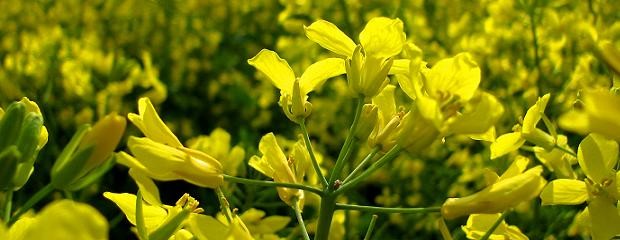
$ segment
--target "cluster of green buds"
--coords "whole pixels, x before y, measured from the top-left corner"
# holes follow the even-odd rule
[[[29,178],[33,170],[33,165],[38,153],[47,142],[48,133],[46,129],[43,125],[43,117],[37,104],[27,98],[11,103],[4,112],[0,107],[0,190],[15,190],[21,188]]]
[[[61,153],[52,168],[51,175],[52,184],[56,189],[60,189],[74,191],[80,189],[89,185],[103,175],[114,165],[113,157],[113,152],[124,133],[126,122],[125,118],[114,113],[111,113],[100,120],[92,127],[88,124],[81,126]]]

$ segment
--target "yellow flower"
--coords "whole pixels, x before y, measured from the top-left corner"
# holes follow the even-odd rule
[[[438,61],[431,69],[427,69],[420,60],[412,59],[409,74],[399,74],[397,79],[404,92],[415,101],[415,106],[422,117],[431,123],[442,135],[461,134],[467,135],[475,139],[486,140],[490,141],[494,139],[495,130],[493,125],[503,113],[503,107],[493,95],[482,91],[478,91],[478,86],[480,82],[480,69],[469,53],[461,53],[456,56]]]
[[[140,98],[138,104],[139,111],[139,115],[134,113],[129,113],[128,116],[129,120],[137,127],[138,127],[143,134],[154,141],[174,147],[182,147],[181,143],[178,139],[170,130],[161,119],[157,113],[151,102],[149,98]]]
[[[307,37],[325,48],[333,52],[346,58],[346,67],[349,87],[356,93],[368,97],[372,97],[379,93],[388,83],[386,77],[392,66],[393,62],[393,57],[400,53],[407,37],[403,31],[403,22],[399,19],[391,19],[383,17],[377,17],[370,20],[362,31],[359,36],[360,44],[356,44],[334,24],[324,20],[319,20],[304,28]]]
[[[248,64],[253,66],[269,78],[273,84],[279,89],[281,94],[280,103],[286,115],[293,121],[297,121],[301,118],[307,117],[311,111],[309,104],[307,104],[307,94],[319,87],[328,79],[342,74],[345,72],[343,60],[338,58],[330,58],[319,61],[309,66],[299,78],[296,78],[295,74],[287,62],[281,58],[274,51],[263,49],[254,57],[248,60]],[[292,108],[288,109],[291,104]]]
[[[551,182],[544,188],[540,195],[543,205],[578,205],[588,200],[588,209],[591,222],[591,233],[593,239],[608,239],[620,233],[620,227],[615,223],[620,222],[620,215],[616,206],[618,199],[618,186],[617,181],[620,176],[614,169],[616,165],[619,150],[618,143],[596,134],[590,134],[580,143],[578,151],[578,162],[587,177],[584,181],[569,179],[558,179]]]
[[[262,156],[252,156],[249,161],[249,165],[263,174],[271,178],[276,182],[291,183],[302,183],[304,175],[308,166],[307,160],[302,151],[295,151],[290,163],[286,156],[278,144],[275,135],[272,133],[268,133],[262,137],[259,143],[259,150]],[[293,199],[297,199],[300,207],[303,206],[304,196],[304,191],[297,189],[277,187],[277,189],[280,199],[290,206],[294,204]]]
[[[466,237],[469,239],[480,239],[491,227],[497,220],[501,216],[500,212],[496,214],[474,214],[470,215],[465,226],[462,226],[462,230],[466,233]],[[506,224],[506,222],[502,220],[500,224],[491,235],[488,239],[495,240],[501,240],[505,239],[518,240],[525,240],[529,238],[521,232],[519,228],[515,226]]]
[[[131,113],[127,116],[144,134],[146,138],[129,137],[128,146],[134,157],[124,152],[120,152],[118,162],[131,168],[134,168],[146,174],[150,177],[155,179],[164,181],[177,180],[183,180],[202,187],[214,188],[219,186],[223,183],[222,166],[219,161],[207,154],[200,151],[187,148],[183,146],[177,138],[163,122],[158,115],[153,106],[148,98],[141,98],[139,101],[139,115]]]
[[[546,151],[550,151],[556,145],[556,141],[553,137],[537,127],[536,126],[543,116],[545,109],[551,95],[546,93],[543,97],[539,98],[535,105],[529,108],[523,120],[522,126],[516,126],[516,131],[511,133],[504,134],[498,137],[495,142],[492,143],[490,147],[491,151],[491,159],[495,159],[518,149],[527,141],[529,141],[545,149]]]
[[[528,201],[537,196],[538,194],[546,184],[546,180],[539,175],[542,173],[542,166],[537,166],[525,171],[530,159],[523,157],[518,157],[504,173],[498,177],[495,173],[487,177],[489,184],[485,189],[466,197],[458,198],[450,198],[446,200],[442,206],[441,211],[444,218],[451,219],[466,215],[483,213],[488,214],[495,213],[499,213],[516,206],[521,202]]]
[[[39,213],[32,217],[28,216],[23,217],[14,223],[8,231],[3,234],[0,226],[0,238],[9,240],[44,239],[72,239],[101,240],[108,239],[108,223],[103,215],[90,205],[69,200],[61,200],[50,203],[39,212]]]
[[[207,215],[197,214],[191,216],[187,224],[188,228],[198,240],[210,240],[214,239],[229,240],[250,240],[254,239],[252,235],[240,217],[236,215],[233,218],[231,223],[222,222],[215,218]]]
[[[139,187],[142,197],[139,201],[144,201],[142,204],[142,215],[147,234],[151,237],[158,235],[158,237],[165,235],[166,240],[169,236],[180,235],[193,235],[186,230],[182,231],[185,226],[186,221],[194,215],[203,212],[203,208],[198,208],[199,202],[186,193],[176,202],[175,206],[171,206],[162,204],[160,198],[158,189],[154,182],[142,173],[131,168],[129,174]],[[138,200],[136,195],[127,193],[119,193],[103,192],[104,197],[115,203],[125,215],[128,221],[135,226],[137,225],[136,202]],[[163,231],[163,229],[168,229],[172,227],[173,231]]]
[[[128,141],[128,146],[134,157],[124,152],[120,152],[118,162],[128,167],[136,169],[145,173],[151,178],[164,181],[177,180],[184,180],[197,186],[213,188],[220,186],[223,182],[222,167],[219,161],[208,155],[203,152],[183,147],[174,148],[167,145],[156,142],[148,138],[138,138],[131,136]]]
[[[577,163],[577,159],[571,155],[559,149],[555,148],[550,151],[548,151],[541,147],[534,147],[534,152],[537,159],[547,167],[550,171],[555,173],[557,177],[562,178],[570,178],[574,179],[576,176],[572,168],[572,165]],[[567,143],[567,137],[564,135],[558,135],[557,140],[557,145],[566,149],[571,149]]]
[[[231,141],[231,136],[226,130],[219,128],[215,128],[209,136],[201,136],[188,140],[187,144],[189,148],[210,153],[208,154],[218,160],[223,166],[223,171],[228,175],[235,176],[237,175],[237,171],[240,165],[244,161],[245,151],[242,147],[238,146],[231,147],[230,143]]]

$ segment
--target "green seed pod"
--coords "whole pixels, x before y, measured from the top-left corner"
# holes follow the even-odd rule
[[[7,109],[3,117],[0,121],[0,137],[0,151],[13,144],[17,141],[21,128],[24,118],[26,109],[23,103],[19,102],[13,102]]]
[[[19,151],[16,146],[10,146],[0,153],[0,191],[5,191],[12,187],[12,180],[16,172],[17,165],[21,155]]]
[[[20,134],[16,144],[19,150],[22,155],[20,162],[26,161],[35,156],[37,149],[41,128],[43,125],[43,120],[41,116],[35,113],[27,113],[21,128]]]

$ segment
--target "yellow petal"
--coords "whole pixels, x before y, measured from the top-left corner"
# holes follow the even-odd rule
[[[345,73],[345,63],[343,59],[339,58],[329,58],[317,62],[309,66],[305,71],[300,78],[300,82],[301,94],[305,95],[319,87],[328,79]]]
[[[258,70],[267,76],[277,88],[286,93],[292,95],[293,85],[294,80],[295,82],[295,75],[293,71],[287,62],[287,61],[279,57],[277,53],[271,50],[263,49],[254,57],[248,60],[248,64],[255,67]]]
[[[558,179],[550,182],[541,192],[540,197],[542,201],[541,205],[554,205],[558,204],[563,205],[575,205],[580,204],[587,200],[588,195],[585,182],[577,180],[569,179]]]
[[[550,94],[546,94],[537,100],[536,104],[528,109],[524,118],[523,123],[522,132],[525,134],[533,133],[535,131],[537,123],[539,122],[544,112],[550,97]]]
[[[601,134],[613,138],[617,141],[620,141],[620,96],[614,95],[607,91],[584,91],[583,97],[584,107],[588,116],[589,131]]]
[[[457,134],[480,134],[484,133],[490,129],[502,115],[504,110],[502,104],[491,94],[482,91],[481,94],[472,99],[465,107],[463,113],[449,120],[449,124],[448,131]]]
[[[171,170],[180,168],[185,162],[185,155],[180,151],[175,148],[153,141],[148,138],[137,138],[130,135],[128,142],[128,146],[133,154],[149,171],[159,175],[159,174],[163,175],[168,174]]]
[[[162,205],[160,198],[159,191],[155,183],[142,172],[138,170],[134,169],[130,169],[129,174],[138,186],[143,198],[148,204],[158,206]]]
[[[618,153],[618,143],[614,141],[597,134],[589,134],[580,144],[578,150],[578,161],[585,174],[596,183],[602,183],[604,179],[608,179],[614,175],[613,167],[615,166]]]
[[[442,113],[440,104],[434,99],[427,96],[422,95],[418,95],[415,102],[417,109],[422,117],[431,122],[436,129],[442,129],[443,125],[444,118]]]
[[[140,98],[138,103],[139,107],[139,115],[137,115],[132,113],[128,114],[128,118],[135,126],[139,128],[144,135],[154,141],[158,142],[174,147],[178,147],[183,146],[178,139],[170,130],[161,119],[157,113],[151,102],[149,98]]]
[[[458,101],[467,101],[472,98],[479,85],[481,76],[480,69],[469,53],[461,53],[451,58],[443,59],[438,62],[427,72],[423,72],[424,76],[424,86],[431,97],[441,100],[446,93],[450,93],[459,97]]]
[[[504,180],[509,178],[514,177],[522,173],[527,167],[530,161],[530,159],[522,156],[517,156],[510,166],[509,167],[501,176],[499,180]]]
[[[620,215],[614,201],[603,197],[595,197],[589,201],[588,207],[591,220],[592,234],[592,239],[595,240],[610,239],[616,235],[620,234],[620,225],[618,224],[620,221]]]
[[[403,22],[399,19],[391,19],[383,17],[377,17],[370,20],[362,31],[359,36],[361,44],[368,55],[379,58],[387,58],[392,57],[400,53],[405,43],[406,37],[405,33],[403,31]]]
[[[398,59],[394,60],[389,72],[390,75],[398,74],[402,74],[405,75],[409,74],[410,60],[408,59]]]
[[[490,158],[495,159],[518,149],[525,143],[525,140],[521,138],[521,134],[517,132],[504,134],[498,137],[495,142],[492,143],[490,147],[491,154]]]
[[[467,238],[472,239],[480,239],[491,227],[497,220],[502,214],[473,214],[469,216],[466,226],[462,226],[462,230],[466,233]],[[500,224],[494,231],[488,239],[529,239],[516,227],[507,225],[505,221],[502,221]]]
[[[103,194],[105,198],[109,199],[117,205],[125,215],[128,221],[134,225],[136,224],[136,196],[132,194],[124,193],[118,193],[104,192]],[[147,229],[153,230],[163,222],[167,215],[166,210],[158,206],[154,206],[144,203],[143,206],[143,213],[145,225]]]
[[[188,226],[191,231],[199,240],[212,239],[226,239],[228,230],[228,226],[225,225],[214,218],[210,216],[199,214],[191,214],[188,222]]]
[[[319,20],[312,23],[309,27],[304,26],[304,30],[307,37],[311,40],[317,43],[324,48],[342,56],[351,57],[356,46],[356,44],[344,33],[336,26],[328,21],[323,20]]]
[[[372,103],[378,106],[378,108],[383,120],[387,123],[391,118],[395,116],[396,112],[396,103],[394,98],[394,94],[396,87],[393,85],[387,85],[378,95],[372,98]]]
[[[31,227],[29,227],[22,237],[25,239],[83,239],[87,240],[104,239],[108,239],[108,223],[104,216],[91,206],[87,204],[75,202],[68,200],[59,200],[48,205],[35,217]]]

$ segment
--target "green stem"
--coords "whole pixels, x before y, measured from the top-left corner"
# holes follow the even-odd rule
[[[300,120],[300,126],[303,133],[303,136],[305,144],[310,156],[312,163],[314,169],[321,183],[324,187],[327,187],[328,183],[326,179],[322,173],[320,166],[313,151],[313,149],[310,141],[309,136],[307,129],[305,125],[305,119]]]
[[[220,210],[225,216],[226,217],[229,224],[233,222],[233,215],[230,209],[230,205],[224,193],[220,187],[214,188],[217,195],[219,203],[220,203]]]
[[[7,221],[8,225],[10,225],[14,222],[19,219],[19,217],[30,209],[36,204],[48,195],[54,190],[54,187],[50,183],[45,186],[37,192],[21,206],[19,210],[13,215],[9,221]]]
[[[402,148],[397,144],[376,162],[358,176],[352,179],[348,182],[346,182],[338,189],[333,193],[338,195],[357,185],[367,178],[373,173],[382,167],[387,163],[397,157],[400,152]]]
[[[330,193],[325,195],[321,198],[321,202],[319,212],[319,216],[316,234],[314,240],[327,240],[329,235],[330,228],[332,220],[336,205],[336,195]]]
[[[356,205],[344,204],[336,203],[336,209],[341,210],[354,210],[372,213],[397,213],[406,214],[423,213],[440,212],[441,207],[414,208],[396,208],[382,207],[370,206]]]
[[[239,183],[243,184],[263,186],[278,187],[283,187],[288,188],[299,189],[311,192],[321,196],[324,194],[323,191],[314,187],[299,184],[289,183],[285,183],[270,181],[258,180],[242,178],[232,176],[228,175],[223,175],[224,180],[231,182]]]
[[[508,212],[509,211],[505,211],[505,212],[501,214],[501,215],[491,227],[480,239],[481,240],[485,240],[489,239],[492,234],[495,230],[501,223],[505,218]]]
[[[297,219],[300,227],[302,231],[302,234],[305,240],[310,240],[310,238],[306,229],[303,218],[301,214],[301,211],[298,204],[298,200],[296,197],[293,201],[293,208],[296,214]]]
[[[365,235],[364,240],[370,240],[372,233],[376,224],[376,219],[377,221],[378,216],[373,214],[371,220],[369,224],[369,226]]]
[[[351,147],[355,138],[355,134],[361,113],[364,102],[364,98],[360,96],[357,100],[355,114],[353,122],[351,125],[350,129],[344,144],[339,154],[334,167],[330,175],[328,188],[332,188],[334,183],[338,178],[341,174],[344,164],[349,156],[352,147]]]
[[[564,147],[560,146],[556,144],[554,147],[574,157],[577,157],[577,153],[576,155],[572,150],[568,149],[567,149]]]
[[[4,218],[3,217],[4,222],[9,222],[10,218],[11,218],[12,204],[13,192],[12,190],[8,190],[5,194],[6,199],[5,199]]]
[[[142,194],[140,190],[138,190],[136,196],[136,201],[135,205],[136,213],[135,219],[136,217],[136,225],[138,232],[139,238],[142,240],[148,240],[149,236],[147,232],[144,219],[143,206],[143,201]]]
[[[347,176],[343,182],[345,183],[347,182],[352,178],[360,171],[362,170],[362,168],[366,166],[369,161],[374,157],[379,150],[379,147],[376,147],[371,150],[371,151],[355,169]]]

